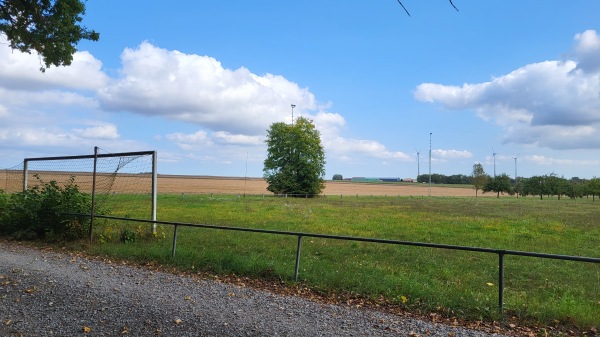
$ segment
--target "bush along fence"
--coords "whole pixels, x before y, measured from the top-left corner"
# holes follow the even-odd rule
[[[464,251],[490,254],[494,254],[498,256],[498,309],[500,317],[503,317],[504,307],[505,256],[509,255],[527,257],[558,260],[600,264],[600,258],[562,255],[486,248],[452,245],[405,241],[370,238],[333,235],[260,229],[199,224],[137,219],[102,215],[96,215],[96,218],[100,218],[112,220],[119,220],[143,223],[148,223],[154,225],[166,225],[173,226],[172,258],[175,258],[177,245],[177,232],[179,227],[187,227],[213,229],[231,231],[261,233],[277,235],[293,236],[297,237],[297,244],[294,277],[295,281],[298,282],[302,243],[304,237],[363,242],[419,247]],[[90,215],[72,213],[71,216],[88,216]]]

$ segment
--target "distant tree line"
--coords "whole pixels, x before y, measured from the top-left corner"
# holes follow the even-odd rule
[[[515,186],[515,192],[524,195],[539,196],[541,200],[545,196],[548,198],[553,196],[559,199],[564,196],[574,199],[576,198],[591,197],[595,200],[596,197],[600,197],[600,178],[582,179],[575,177],[568,179],[551,174],[542,176],[535,176],[528,178],[519,178],[518,182]]]
[[[578,177],[574,177],[569,179],[552,174],[537,176],[533,176],[528,178],[520,177],[516,180],[510,177],[506,174],[502,174],[492,177],[488,175],[476,164],[474,167],[473,174],[469,176],[461,174],[447,176],[442,174],[431,174],[431,182],[434,184],[465,184],[474,185],[477,191],[481,190],[484,193],[492,192],[498,195],[503,194],[522,196],[539,196],[540,199],[554,197],[559,199],[566,197],[574,199],[576,198],[591,197],[594,201],[596,197],[600,198],[600,178],[584,179]],[[422,183],[429,183],[429,174],[422,174],[417,177],[417,182]]]
[[[431,174],[431,182],[435,184],[473,184],[473,177],[467,175],[459,174],[448,176],[441,174]],[[417,182],[422,183],[429,183],[429,174],[422,174],[417,177]]]

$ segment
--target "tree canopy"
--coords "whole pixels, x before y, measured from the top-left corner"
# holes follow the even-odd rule
[[[303,117],[299,117],[294,124],[290,125],[282,122],[272,124],[269,128],[266,141],[268,154],[264,162],[264,177],[268,184],[268,190],[276,194],[304,195],[311,196],[317,195],[324,189],[325,159],[324,149],[321,144],[320,134],[311,121]]]
[[[82,39],[95,41],[99,40],[99,33],[80,25],[85,9],[85,2],[80,0],[0,0],[0,31],[6,35],[11,48],[28,53],[35,51],[40,55],[43,63],[40,70],[44,70],[52,65],[58,66],[71,64],[77,43]]]
[[[495,177],[489,178],[485,184],[483,188],[483,193],[490,192],[496,192],[499,199],[500,193],[507,193],[513,195],[514,191],[511,182],[510,177],[506,174],[502,174]]]

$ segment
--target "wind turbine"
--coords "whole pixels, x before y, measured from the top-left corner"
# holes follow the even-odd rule
[[[517,159],[520,154],[520,153],[518,154],[514,157],[513,158],[515,162],[515,185],[517,182],[518,177],[517,174]]]
[[[432,134],[430,131],[429,140],[429,191],[428,195],[431,196],[431,165],[432,155],[432,151],[431,140]]]

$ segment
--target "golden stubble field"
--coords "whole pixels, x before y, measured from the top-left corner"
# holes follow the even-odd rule
[[[264,179],[258,178],[212,177],[166,176],[159,175],[158,182],[158,193],[189,193],[242,194],[258,195],[263,194],[271,194],[267,189],[267,184]],[[327,195],[352,195],[401,196],[429,196],[429,184],[409,183],[394,184],[360,183],[327,181],[326,186],[322,194]],[[475,196],[475,189],[468,188],[438,187],[432,184],[431,191],[431,196]],[[484,196],[493,196],[493,192]]]
[[[256,195],[271,194],[267,189],[267,183],[261,178],[200,176],[164,175],[158,174],[158,194],[239,194]],[[431,185],[431,191],[428,184],[416,183],[361,183],[345,181],[327,181],[322,195],[397,196],[446,196],[466,197],[475,196],[475,188],[453,187]],[[105,190],[112,184],[111,191],[117,193],[145,193],[150,191],[151,181],[149,175],[137,175],[123,174],[116,176],[114,181],[106,175],[99,175],[96,184],[98,189]],[[43,181],[55,180],[59,182],[67,181],[71,176],[75,176],[75,182],[83,192],[91,191],[92,180],[91,173],[64,173],[58,176],[55,172],[46,174],[37,172]],[[0,188],[12,192],[22,189],[22,183],[14,180],[11,176],[7,177],[6,171],[0,171]],[[30,186],[36,182],[32,172],[29,178]],[[479,196],[495,196],[494,193],[483,194],[479,191]]]

